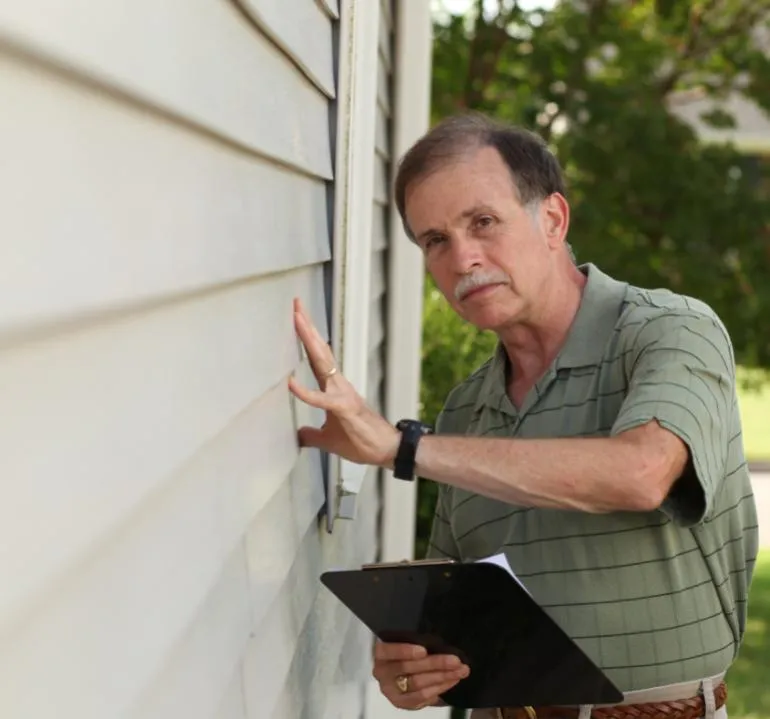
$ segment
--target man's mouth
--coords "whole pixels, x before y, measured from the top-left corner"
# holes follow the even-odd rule
[[[473,297],[480,296],[489,292],[495,289],[504,283],[493,283],[476,286],[461,295],[460,300],[465,301]]]

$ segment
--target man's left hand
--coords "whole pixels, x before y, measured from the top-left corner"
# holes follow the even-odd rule
[[[302,386],[292,377],[289,381],[289,388],[294,395],[307,404],[326,411],[326,418],[322,428],[302,427],[299,431],[300,446],[315,447],[357,463],[387,467],[392,466],[401,437],[397,429],[369,407],[353,386],[338,370],[335,358],[329,347],[315,327],[299,300],[294,301],[294,316],[296,331],[306,350],[310,364],[320,389],[312,390]]]

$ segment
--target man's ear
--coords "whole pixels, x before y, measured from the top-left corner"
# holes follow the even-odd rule
[[[548,242],[548,245],[555,248],[563,244],[565,238],[569,227],[570,211],[566,198],[559,193],[553,193],[546,198],[541,204],[541,219]]]

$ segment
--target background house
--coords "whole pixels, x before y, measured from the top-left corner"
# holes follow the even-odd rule
[[[0,555],[0,716],[16,719],[277,719],[363,716],[370,671],[369,633],[318,582],[322,570],[411,553],[414,488],[296,448],[296,428],[319,418],[291,401],[286,384],[291,372],[310,382],[292,327],[292,298],[301,297],[332,340],[346,374],[392,419],[417,414],[421,283],[420,256],[401,235],[389,192],[394,159],[427,127],[431,25],[427,0],[193,0],[159,3],[148,0],[11,0],[0,7]]]
[[[770,115],[754,101],[736,90],[732,90],[720,99],[710,97],[703,87],[685,91],[674,92],[668,99],[669,110],[680,119],[690,125],[702,142],[717,144],[730,143],[747,156],[761,162],[767,162],[770,157]],[[761,23],[757,23],[746,38],[746,42],[756,47],[766,55],[770,55],[770,30]],[[716,127],[707,122],[705,118],[716,112],[731,120],[732,127]],[[735,79],[735,84],[747,81],[744,77]]]

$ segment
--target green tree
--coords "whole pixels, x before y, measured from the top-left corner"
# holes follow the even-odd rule
[[[673,104],[695,94],[721,101],[737,92],[770,111],[770,0],[563,0],[546,9],[526,9],[513,0],[476,0],[466,16],[437,13],[434,38],[433,119],[460,111],[477,110],[536,130],[550,143],[564,168],[572,214],[570,240],[580,262],[592,261],[611,274],[641,286],[664,287],[706,300],[722,317],[733,339],[737,361],[745,366],[770,367],[770,201],[768,159],[746,156],[730,145],[705,145],[672,111]],[[432,422],[447,391],[487,357],[495,339],[478,333],[454,316],[429,282],[426,286],[422,397],[424,418]],[[422,482],[418,526],[418,551],[424,550],[435,490],[429,482]],[[731,127],[735,121],[725,110],[715,109],[702,119],[714,127]]]

